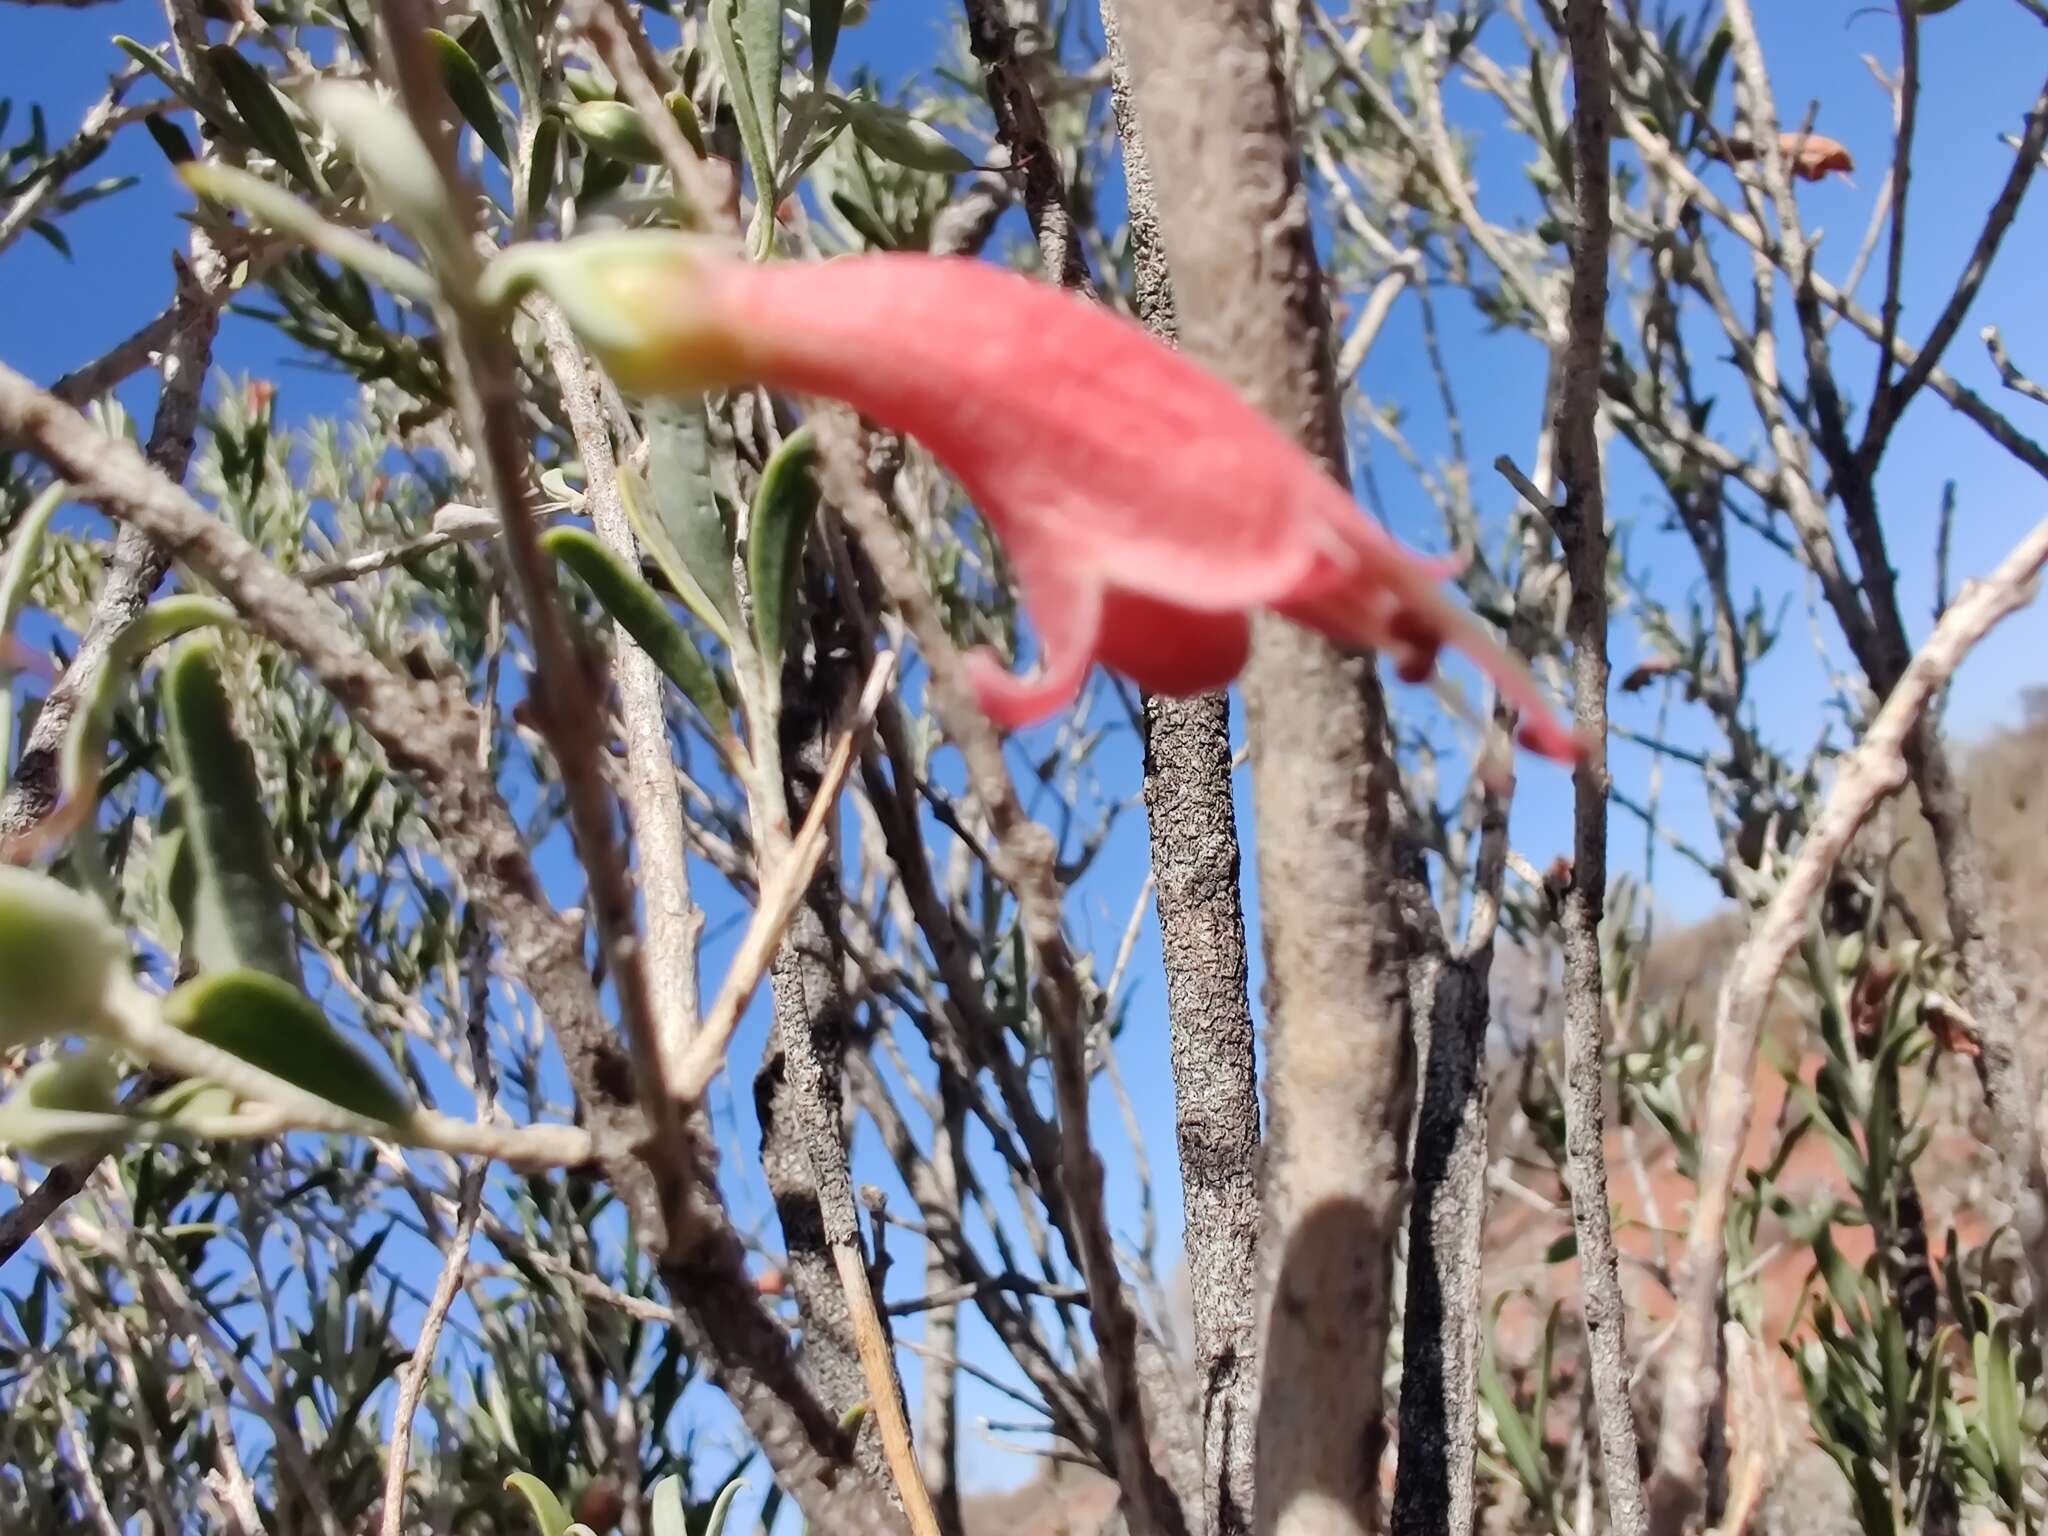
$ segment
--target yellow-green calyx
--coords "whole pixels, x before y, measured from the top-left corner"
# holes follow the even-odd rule
[[[748,375],[746,338],[718,297],[720,271],[731,257],[717,241],[659,230],[596,234],[560,243],[532,243],[510,246],[488,267],[479,292],[487,304],[503,306],[537,290],[560,307],[574,329],[623,390],[640,395],[690,395],[737,382]]]

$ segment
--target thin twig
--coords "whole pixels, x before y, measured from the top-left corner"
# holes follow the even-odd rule
[[[679,1103],[697,1105],[725,1064],[726,1052],[747,1005],[767,971],[827,849],[838,796],[883,697],[896,662],[893,651],[878,654],[862,691],[854,718],[841,733],[828,758],[809,811],[781,863],[763,880],[756,910],[702,1026],[678,1064],[675,1082]]]
[[[2044,386],[2023,373],[2013,361],[2004,344],[1999,328],[1995,325],[1986,325],[1980,334],[1990,356],[2006,387],[2037,403],[2048,404],[2048,386]]]
[[[429,1380],[446,1318],[463,1286],[480,1211],[488,1165],[480,1161],[464,1171],[459,1185],[457,1217],[436,1285],[419,1330],[415,1348],[401,1380],[399,1400],[394,1412],[383,1499],[383,1536],[403,1536],[406,1481],[414,1417]],[[467,1035],[477,1089],[479,1116],[489,1118],[493,1107],[493,1074],[488,1055],[489,968],[487,943],[480,930],[472,928],[464,935],[469,950],[465,965],[469,1007]]]
[[[985,89],[1001,140],[1009,151],[1013,170],[1021,182],[1025,206],[1038,242],[1044,274],[1064,286],[1093,295],[1093,286],[1065,188],[1059,156],[1048,138],[1047,128],[1018,47],[1018,35],[1005,0],[964,0],[970,48],[984,71]]]
[[[71,721],[83,700],[91,696],[115,647],[140,613],[168,569],[170,553],[142,529],[121,527],[79,648],[38,711],[0,804],[0,846],[34,831],[57,808],[59,788],[59,762]],[[233,289],[232,264],[203,229],[192,231],[189,263],[174,256],[176,294],[166,314],[169,331],[158,365],[163,381],[144,457],[170,483],[182,482],[190,459],[221,309]],[[0,424],[0,441],[26,436]],[[89,497],[89,484],[71,477]]]
[[[1889,233],[1885,287],[1880,311],[1881,335],[1873,402],[1885,402],[1891,389],[1894,360],[1891,348],[1898,332],[1911,161],[1921,91],[1920,68],[1919,19],[1914,4],[1898,5],[1897,10],[1901,39],[1901,73],[1899,82],[1896,141],[1889,187]]]
[[[77,1480],[80,1495],[102,1536],[122,1536],[122,1529],[109,1504],[92,1456],[78,1425],[76,1412],[63,1388],[61,1373],[51,1372],[45,1378],[52,1391],[58,1415],[58,1440],[60,1452]]]
[[[1574,854],[1561,917],[1565,955],[1566,1182],[1571,1196],[1603,1475],[1614,1536],[1641,1536],[1645,1523],[1622,1296],[1609,1205],[1604,1126],[1606,1009],[1600,931],[1607,886],[1608,565],[1605,491],[1597,428],[1609,282],[1612,89],[1605,0],[1567,0],[1566,32],[1574,77],[1575,213],[1568,333],[1561,360],[1556,452],[1565,497],[1556,524],[1572,580],[1566,628],[1571,642],[1576,729],[1587,753],[1575,770]]]
[[[663,99],[676,85],[630,7],[619,0],[574,0],[575,17],[622,88],[660,154],[672,178],[686,221],[716,227],[737,223],[738,177],[721,178],[710,161],[693,150]]]
[[[44,207],[60,194],[73,172],[94,159],[116,127],[130,115],[120,112],[120,100],[143,73],[139,66],[130,65],[112,80],[105,95],[88,111],[73,139],[58,151],[41,175],[0,214],[0,252],[4,250],[36,221]]]
[[[1704,1471],[1701,1446],[1706,1410],[1718,1395],[1719,1367],[1713,1348],[1726,1252],[1726,1220],[1753,1109],[1754,1063],[1763,1020],[1781,970],[1804,936],[1833,869],[1873,811],[1906,782],[1905,746],[1929,704],[1973,648],[1995,625],[2031,600],[2048,556],[2048,521],[2043,521],[1985,580],[1964,587],[1865,731],[1857,749],[1842,761],[1826,800],[1792,865],[1731,962],[1717,1002],[1713,1053],[1703,1113],[1699,1188],[1680,1272],[1675,1334],[1663,1369],[1664,1403],[1651,1495],[1655,1536],[1679,1536],[1701,1496]]]
[[[1061,905],[1050,838],[1028,818],[1014,790],[994,728],[974,704],[964,661],[953,644],[907,547],[866,478],[856,440],[844,417],[834,415],[820,438],[823,488],[858,537],[888,594],[916,638],[931,680],[930,696],[948,736],[964,755],[971,783],[995,835],[994,867],[1018,897],[1019,921],[1038,970],[1033,992],[1043,1016],[1059,1113],[1060,1180],[1080,1269],[1086,1282],[1121,1486],[1138,1536],[1177,1532],[1182,1527],[1177,1500],[1152,1461],[1135,1361],[1136,1319],[1122,1285],[1104,1205],[1102,1173],[1090,1131],[1083,1001],[1077,974],[1062,931]]]
[[[1890,431],[1915,393],[1924,385],[1956,335],[2018,213],[2048,143],[2048,81],[2044,84],[2030,111],[2006,179],[1992,203],[1966,264],[1933,327],[1894,387],[1881,393],[1874,402],[1858,456],[1866,464],[1874,464]],[[1880,321],[1880,346],[1889,352],[1896,335]],[[1894,218],[1903,218],[1903,210],[1895,210]],[[1912,7],[1901,7],[1902,17]]]
[[[626,753],[625,797],[637,846],[637,870],[646,912],[647,939],[645,965],[662,1074],[673,1088],[687,1043],[697,1030],[698,981],[697,946],[704,920],[691,894],[684,848],[683,813],[675,781],[664,702],[667,685],[654,661],[622,628],[615,638],[615,662]],[[593,370],[556,305],[536,299],[546,352],[558,382],[585,474],[586,502],[599,537],[629,564],[637,566],[639,553],[621,495],[612,441],[593,381]]]

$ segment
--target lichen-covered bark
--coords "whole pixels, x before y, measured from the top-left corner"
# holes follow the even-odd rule
[[[1485,1054],[1492,947],[1490,942],[1468,957],[1440,957],[1422,965],[1414,1003],[1421,1029],[1421,1100],[1416,1130],[1406,1275],[1397,1479],[1391,1524],[1395,1536],[1462,1536],[1474,1528],[1481,1249],[1486,1206],[1487,1090]]]
[[[1146,699],[1145,789],[1168,999],[1171,1060],[1203,1435],[1202,1523],[1211,1536],[1250,1530],[1258,1385],[1256,1311],[1253,1287],[1261,1219],[1257,1174],[1260,1122],[1237,835],[1231,782],[1227,695],[1214,694],[1190,700]]]
[[[799,1362],[834,1415],[843,1415],[868,1397],[858,1352],[854,1322],[833,1250],[849,1247],[864,1257],[843,1130],[842,1066],[849,1005],[845,988],[845,960],[836,925],[840,895],[836,860],[827,855],[769,970],[776,1034],[754,1082],[763,1167],[783,1233],[788,1274],[801,1322]],[[833,703],[849,681],[843,666],[806,667],[799,655],[785,669],[780,743],[791,822],[807,817],[827,751],[827,730]],[[857,1441],[857,1457],[864,1470],[880,1478],[884,1466],[871,1415]],[[819,654],[837,654],[837,648],[820,643]]]

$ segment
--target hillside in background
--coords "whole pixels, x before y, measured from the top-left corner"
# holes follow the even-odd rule
[[[1571,1222],[1566,1194],[1519,1116],[1514,1056],[1506,1051],[1494,1091],[1496,1145],[1511,1150],[1498,1161],[1486,1237],[1489,1303],[1499,1308],[1494,1341],[1503,1375],[1512,1383],[1537,1357],[1547,1318],[1574,1319],[1580,1287],[1575,1264],[1556,1251]],[[1972,747],[1965,772],[1976,827],[1989,856],[2036,1032],[2048,1028],[2048,803],[2048,688],[2025,693],[2022,722]],[[1616,1118],[1606,1146],[1638,1369],[1639,1403],[1650,1405],[1663,1329],[1672,1308],[1666,1261],[1682,1243],[1692,1192],[1667,1137]],[[1992,1165],[1979,1124],[1983,1106],[1969,1061],[1947,1051],[1937,1057],[1928,1109],[1937,1126],[1918,1167],[1933,1255],[1938,1262],[1951,1239],[1965,1252],[1981,1247],[2008,1214],[1990,1184]],[[1765,1530],[1807,1536],[1855,1531],[1845,1484],[1805,1434],[1797,1379],[1784,1354],[1751,1365],[1753,1378],[1773,1386],[1768,1405],[1781,1439],[1781,1465],[1760,1513]],[[1110,1482],[1084,1469],[1050,1463],[1037,1479],[1019,1488],[966,1500],[967,1536],[1087,1536],[1116,1517]],[[1731,911],[1659,938],[1643,957],[1644,1003],[1681,1012],[1704,1030],[1710,1026],[1720,974],[1743,934]],[[1766,1340],[1797,1339],[1816,1266],[1812,1248],[1778,1225],[1767,1225],[1755,1275]],[[1931,847],[1908,797],[1892,817],[1893,878],[1925,932],[1945,931]],[[1826,1140],[1810,1135],[1786,1159],[1779,1186],[1804,1206],[1850,1196]],[[1766,1059],[1754,1083],[1756,1115],[1747,1151],[1752,1167],[1768,1161],[1794,1106],[1782,1066]],[[1552,1397],[1549,1431],[1558,1444],[1578,1431],[1580,1373],[1567,1358]],[[1799,1080],[1811,1086],[1820,1062],[1787,1014],[1778,1020],[1779,1062],[1796,1062]],[[1496,1530],[1523,1529],[1518,1495],[1494,1481]],[[1837,1247],[1856,1265],[1870,1256],[1867,1233],[1837,1227]],[[1559,1355],[1577,1354],[1578,1329],[1560,1325],[1554,1335]],[[1534,986],[1534,967],[1503,966],[1518,987]],[[1515,1015],[1555,1012],[1555,999],[1516,1005]],[[1382,1479],[1392,1489],[1391,1458]],[[1170,1324],[1185,1337],[1184,1318]]]

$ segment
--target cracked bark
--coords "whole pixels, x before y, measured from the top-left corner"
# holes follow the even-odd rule
[[[868,1397],[848,1302],[831,1249],[849,1244],[864,1257],[842,1130],[842,1066],[849,1006],[844,987],[845,960],[837,929],[838,876],[836,859],[828,852],[770,968],[776,1036],[754,1081],[764,1171],[782,1229],[789,1276],[801,1320],[800,1364],[834,1415],[843,1415]],[[827,750],[831,699],[844,692],[845,668],[807,669],[794,657],[786,668],[781,730],[789,809],[793,822],[807,816]],[[884,1467],[871,1418],[858,1438],[856,1452],[863,1469],[880,1478]]]
[[[1145,702],[1145,787],[1167,990],[1171,1059],[1203,1439],[1202,1522],[1213,1536],[1250,1530],[1258,1382],[1257,1321],[1253,1290],[1260,1222],[1257,1173],[1260,1125],[1237,836],[1231,782],[1227,694],[1184,700],[1149,697]]]
[[[1201,1522],[1209,1536],[1229,1536],[1251,1530],[1258,1389],[1257,1315],[1253,1288],[1261,1220],[1257,1172],[1260,1120],[1229,732],[1229,695],[1219,692],[1191,699],[1147,696],[1144,702],[1144,785],[1167,991],[1170,1044],[1202,1435]],[[1115,4],[1102,0],[1101,13],[1110,62],[1113,102],[1124,159],[1139,319],[1168,342],[1176,337],[1171,281],[1159,235],[1149,166],[1135,116]]]
[[[885,1488],[893,1484],[914,1532],[934,1533],[937,1520],[914,1459],[900,1379],[895,1370],[887,1324],[875,1301],[869,1259],[860,1227],[844,1126],[843,1075],[850,1010],[838,909],[842,900],[836,859],[827,851],[770,967],[776,1038],[755,1085],[764,1159],[790,1256],[790,1277],[803,1323],[799,1362],[831,1410],[842,1416],[864,1401],[870,1408],[854,1438],[855,1461]],[[795,641],[783,668],[777,729],[782,776],[777,812],[798,821],[809,815],[829,755],[834,710],[858,682],[849,660],[860,651],[840,610],[823,599],[811,605],[810,662]]]
[[[1488,986],[1494,946],[1489,942],[1468,956],[1441,956],[1419,966],[1415,1000],[1422,1079],[1412,1178],[1399,1426],[1400,1451],[1391,1526],[1394,1536],[1460,1536],[1474,1529],[1481,1251],[1485,1215],[1488,1136],[1485,1040],[1490,1014]]]

